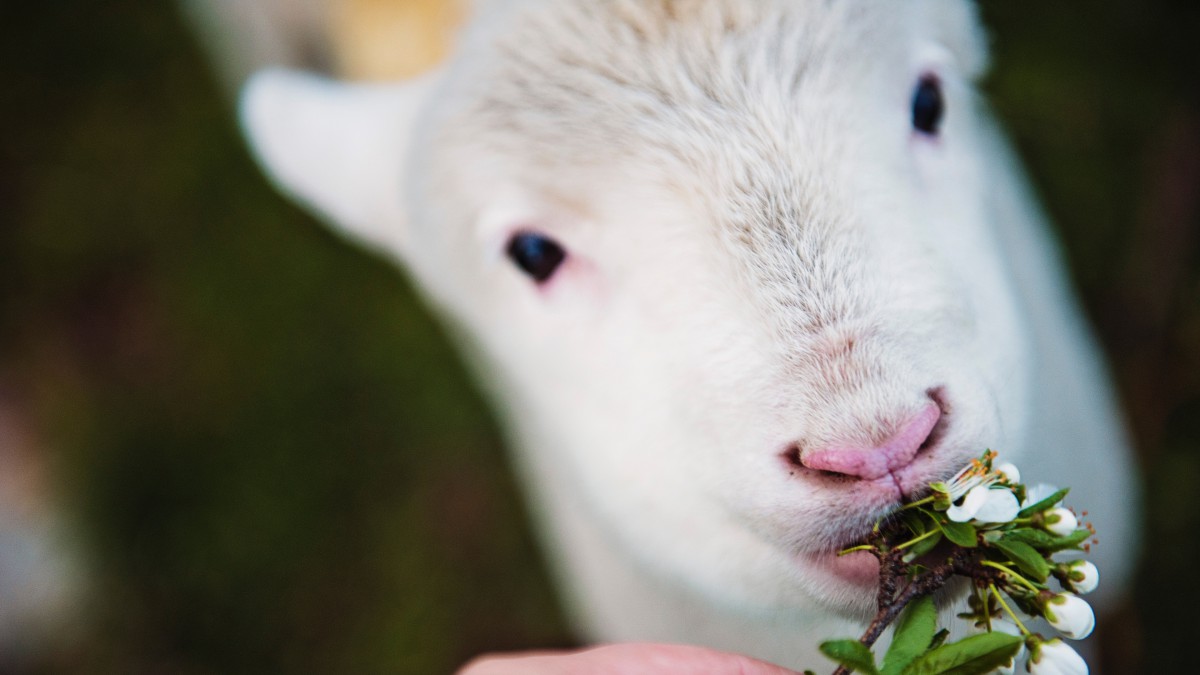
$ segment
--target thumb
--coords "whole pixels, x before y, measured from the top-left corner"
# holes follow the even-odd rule
[[[793,671],[745,656],[692,646],[648,643],[624,643],[603,646],[572,652],[534,652],[510,655],[493,655],[474,660],[459,671],[458,675],[657,675],[663,673],[687,673],[721,675],[796,675]]]

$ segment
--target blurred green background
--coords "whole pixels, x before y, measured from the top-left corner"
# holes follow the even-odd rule
[[[480,650],[571,645],[521,510],[493,421],[438,328],[391,267],[339,240],[271,190],[247,157],[224,97],[173,3],[124,0],[5,3],[0,10],[0,313],[0,404],[33,438],[20,461],[45,468],[32,489],[58,503],[92,588],[82,620],[61,628],[46,648],[0,657],[0,670],[55,673],[446,672]],[[1148,481],[1147,529],[1156,551],[1144,561],[1133,604],[1107,623],[1104,646],[1109,672],[1192,673],[1190,642],[1198,632],[1200,454],[1200,4],[1177,0],[1042,3],[984,0],[984,13],[994,37],[994,72],[986,87],[1023,155],[1060,231],[1078,284],[1118,376]]]

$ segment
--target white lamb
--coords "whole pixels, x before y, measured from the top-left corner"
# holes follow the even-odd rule
[[[387,86],[352,86],[279,70],[256,75],[244,95],[243,119],[256,151],[277,184],[347,232],[405,265],[460,336],[466,352],[503,413],[552,559],[578,628],[588,639],[676,641],[740,651],[790,666],[818,665],[817,640],[860,633],[856,622],[873,610],[874,559],[833,555],[898,503],[991,447],[1033,479],[1068,485],[1104,537],[1094,556],[1106,577],[1098,603],[1110,602],[1131,569],[1136,480],[1111,390],[1042,220],[1009,150],[972,86],[986,62],[974,4],[962,0],[497,0],[483,5],[449,66],[419,81]]]

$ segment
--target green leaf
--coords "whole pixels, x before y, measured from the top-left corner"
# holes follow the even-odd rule
[[[943,645],[928,652],[914,661],[903,671],[903,675],[983,675],[1007,663],[1015,656],[1023,642],[1023,637],[996,632],[991,632],[972,636],[957,642]]]
[[[1063,537],[1057,538],[1045,549],[1049,552],[1052,553],[1064,550],[1077,548],[1090,537],[1094,534],[1086,529],[1077,529],[1074,533]]]
[[[977,546],[977,533],[976,528],[968,523],[960,523],[952,521],[938,524],[945,534],[947,539],[959,546],[966,548],[972,548]]]
[[[1083,529],[1078,529],[1071,534],[1064,537],[1059,537],[1043,530],[1031,528],[1021,528],[1004,533],[1001,539],[1005,540],[1020,541],[1033,547],[1047,554],[1051,554],[1064,550],[1077,548],[1093,534],[1089,530]]]
[[[918,513],[910,511],[901,513],[901,519],[915,537],[925,534],[928,530],[923,520]]]
[[[906,549],[906,559],[915,559],[932,551],[942,540],[943,536],[942,532],[938,532]]]
[[[867,675],[880,675],[874,663],[874,657],[868,648],[859,641],[850,639],[826,641],[820,644],[820,651],[834,661],[854,672],[858,671]]]
[[[931,596],[925,596],[910,603],[899,617],[894,630],[891,645],[885,655],[881,671],[882,675],[898,675],[918,656],[927,650],[937,630],[937,611]]]
[[[1038,582],[1043,583],[1047,580],[1050,571],[1050,567],[1043,555],[1031,546],[1020,541],[1001,540],[995,543],[995,548],[999,550],[1022,571]]]
[[[930,650],[938,648],[944,644],[950,633],[949,629],[940,629],[934,636],[929,647]]]
[[[1060,538],[1041,529],[1029,528],[1020,528],[1004,533],[1000,539],[1006,541],[1018,541],[1040,550],[1048,549]]]
[[[1064,488],[1045,498],[1021,510],[1018,515],[1018,518],[1024,518],[1049,508],[1062,501],[1069,492],[1069,488]]]

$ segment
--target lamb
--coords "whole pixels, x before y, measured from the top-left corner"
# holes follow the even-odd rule
[[[1000,132],[972,86],[986,68],[985,40],[973,4],[965,0],[868,1],[764,0],[495,0],[483,4],[449,65],[414,82],[354,86],[278,69],[257,74],[245,89],[241,115],[253,149],[277,185],[359,241],[404,266],[460,337],[464,352],[502,412],[558,579],[580,634],[597,641],[653,640],[699,644],[805,668],[821,661],[814,648],[820,637],[854,634],[873,603],[874,560],[834,555],[891,509],[991,446],[1031,477],[1069,486],[1105,539],[1093,556],[1106,574],[1098,605],[1112,603],[1131,569],[1137,487],[1124,432],[1100,358],[1068,287],[1045,223]]]

